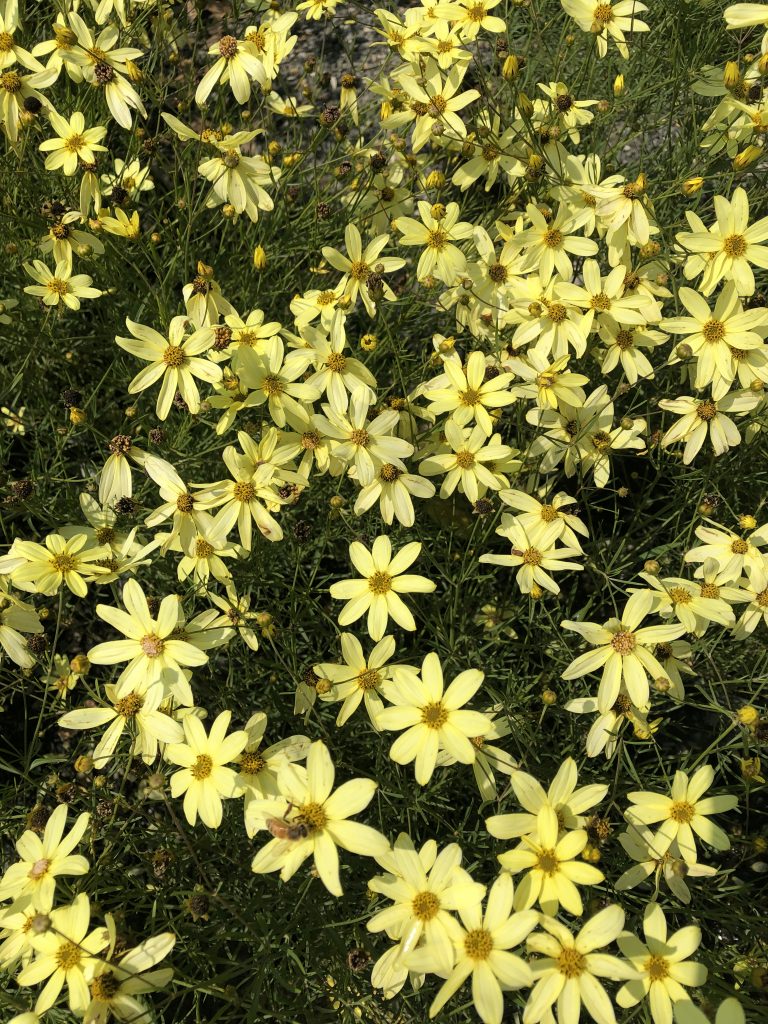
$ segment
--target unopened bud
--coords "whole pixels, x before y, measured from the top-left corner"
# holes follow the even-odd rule
[[[758,160],[763,155],[763,151],[762,147],[755,145],[748,145],[744,150],[733,159],[732,166],[734,170],[739,171],[743,170]]]
[[[737,61],[728,61],[725,66],[723,77],[723,83],[727,89],[732,90],[740,85],[741,81],[741,75]]]
[[[623,74],[618,74],[615,78],[613,84],[613,93],[615,97],[619,97],[625,92],[625,80]]]
[[[267,256],[265,250],[262,245],[258,245],[254,248],[253,257],[253,265],[255,269],[262,270],[266,268],[267,264]]]
[[[684,195],[691,196],[700,191],[704,183],[704,178],[700,176],[696,176],[688,179],[682,183],[681,190]]]
[[[519,59],[513,55],[506,56],[506,58],[502,67],[502,75],[505,80],[510,81],[515,79],[519,73]]]

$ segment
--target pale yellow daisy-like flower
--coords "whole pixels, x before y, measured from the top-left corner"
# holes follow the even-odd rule
[[[707,230],[677,233],[676,240],[688,251],[697,254],[706,254],[701,287],[704,295],[710,295],[722,279],[733,282],[739,295],[750,296],[755,292],[755,280],[751,264],[763,270],[768,268],[768,246],[761,244],[768,241],[768,218],[762,218],[749,227],[749,200],[745,190],[740,187],[733,190],[730,200],[719,194],[713,198],[716,222]]]
[[[378,785],[372,780],[361,778],[351,779],[333,791],[335,770],[327,748],[321,741],[316,741],[309,748],[306,765],[285,764],[278,773],[278,785],[282,798],[264,802],[258,809],[274,838],[255,855],[251,869],[258,874],[279,870],[282,882],[289,880],[308,857],[313,856],[315,867],[324,885],[333,896],[341,896],[343,892],[339,876],[338,847],[360,855],[378,857],[388,849],[389,844],[384,836],[374,828],[348,819],[368,806]]]
[[[425,476],[444,475],[440,491],[440,498],[448,498],[457,488],[473,503],[488,490],[496,491],[502,486],[494,472],[484,464],[492,463],[494,467],[513,455],[513,449],[501,443],[488,443],[488,435],[478,423],[471,428],[462,427],[453,419],[444,424],[445,445],[435,454],[430,455],[419,464],[419,472]]]
[[[459,222],[460,208],[456,202],[432,205],[422,200],[417,204],[421,222],[406,216],[397,218],[396,225],[401,234],[400,244],[406,246],[423,246],[424,250],[419,259],[416,273],[420,281],[432,274],[448,285],[452,285],[466,267],[466,258],[454,242],[473,238],[474,226],[469,222]]]
[[[127,727],[133,732],[132,755],[141,756],[145,764],[151,764],[157,757],[158,743],[179,743],[183,738],[183,730],[179,723],[158,708],[165,696],[161,685],[142,685],[129,692],[119,691],[114,685],[105,684],[105,694],[112,707],[90,707],[71,710],[61,717],[58,723],[64,729],[93,729],[104,725],[108,726],[91,755],[97,769],[103,768],[113,756],[122,733]]]
[[[376,876],[369,881],[368,888],[387,897],[394,903],[373,915],[365,927],[374,934],[383,931],[392,939],[398,941],[398,959],[406,958],[422,941],[430,947],[433,961],[447,973],[453,968],[454,956],[451,938],[454,928],[453,912],[479,905],[485,893],[485,886],[472,880],[468,872],[461,866],[462,852],[457,843],[450,844],[439,851],[436,841],[430,839],[417,851],[410,836],[401,832],[391,849],[375,858],[387,873]]]
[[[711,384],[713,398],[718,399],[726,395],[734,379],[731,349],[746,350],[762,347],[764,337],[768,332],[768,309],[762,306],[744,311],[734,284],[730,282],[724,286],[712,311],[707,301],[695,290],[683,286],[677,294],[690,316],[666,318],[662,322],[662,327],[670,333],[685,336],[685,342],[691,349],[696,359],[696,371],[693,383],[696,389],[702,389]]]
[[[65,260],[57,262],[55,270],[51,271],[45,263],[39,259],[23,265],[27,274],[39,283],[25,287],[23,292],[39,297],[45,306],[57,307],[61,304],[74,311],[80,310],[81,299],[99,298],[102,294],[100,290],[92,287],[92,278],[85,274],[73,274],[71,262]]]
[[[386,636],[376,644],[367,657],[358,639],[352,633],[342,633],[340,637],[342,653],[345,664],[323,663],[314,666],[315,674],[330,681],[331,689],[325,694],[321,694],[321,700],[329,702],[343,701],[335,723],[343,727],[363,702],[373,727],[378,730],[377,719],[384,706],[380,694],[383,684],[392,679],[394,666],[389,664],[396,648],[393,636]]]
[[[582,571],[584,567],[577,562],[567,560],[583,554],[581,547],[556,547],[562,531],[560,523],[551,523],[535,533],[533,537],[528,535],[522,523],[515,517],[503,513],[501,525],[495,532],[505,538],[512,544],[511,554],[484,553],[480,557],[479,562],[517,568],[516,583],[523,594],[540,593],[542,589],[558,595],[560,588],[549,572],[568,570]]]
[[[662,877],[672,893],[682,902],[688,905],[691,901],[691,894],[686,881],[691,878],[714,877],[717,873],[717,868],[699,863],[689,864],[683,860],[676,842],[671,842],[660,834],[656,835],[646,826],[634,822],[627,830],[618,836],[618,840],[627,855],[635,862],[615,881],[615,887],[619,892],[634,888],[653,876],[657,892]]]
[[[596,3],[592,0],[561,0],[563,8],[577,23],[582,30],[595,35],[598,53],[601,58],[607,54],[608,40],[612,39],[623,58],[628,59],[628,50],[625,33],[649,31],[648,25],[638,19],[636,15],[647,10],[646,6],[636,0],[622,0],[618,3],[604,2]]]
[[[492,436],[495,424],[489,411],[503,408],[516,400],[509,388],[514,378],[508,371],[486,377],[486,359],[482,352],[474,351],[469,354],[465,367],[456,359],[445,359],[443,363],[443,374],[429,382],[424,391],[425,398],[429,401],[429,410],[436,415],[450,414],[451,419],[460,426],[466,426],[474,419],[488,437]]]
[[[668,428],[660,440],[663,448],[684,441],[683,463],[688,466],[699,452],[708,436],[716,457],[722,455],[741,443],[741,436],[738,428],[728,414],[742,414],[754,410],[760,402],[760,395],[747,390],[729,392],[719,399],[684,396],[674,399],[661,399],[658,403],[660,408],[678,415],[679,419]]]
[[[11,580],[20,588],[47,595],[56,594],[64,584],[77,597],[86,597],[88,584],[107,569],[97,563],[110,555],[109,546],[87,547],[88,537],[83,533],[66,538],[57,532],[46,535],[43,545],[31,541],[15,540],[10,554],[24,559],[24,564],[13,569]]]
[[[470,977],[473,1003],[484,1024],[501,1024],[504,1012],[503,992],[529,987],[533,982],[533,974],[528,963],[511,950],[519,946],[539,922],[539,914],[532,910],[513,912],[513,882],[508,874],[502,873],[491,886],[484,913],[479,902],[458,907],[461,926],[452,918],[451,937],[455,953],[455,962],[448,973],[442,966],[437,954],[427,942],[407,959],[413,969],[435,972],[447,978],[430,1007],[429,1014],[433,1018]]]
[[[714,769],[709,765],[703,765],[695,771],[691,777],[681,770],[676,771],[669,796],[646,791],[635,791],[628,794],[631,805],[624,814],[631,824],[651,824],[662,822],[656,835],[677,843],[683,860],[687,863],[697,863],[696,835],[708,845],[719,851],[730,850],[730,842],[726,833],[709,819],[710,815],[733,810],[738,804],[738,797],[726,794],[712,797],[702,797],[714,781]]]
[[[124,635],[125,639],[108,641],[96,645],[88,651],[88,658],[92,663],[109,665],[129,662],[117,681],[119,698],[135,690],[141,691],[158,682],[169,688],[183,672],[183,668],[200,666],[209,658],[200,647],[176,636],[180,617],[180,603],[177,595],[168,595],[161,602],[156,618],[150,614],[148,603],[141,587],[136,580],[130,579],[125,583],[122,596],[126,611],[106,605],[97,605],[96,614]]]
[[[222,799],[239,796],[235,770],[225,766],[239,755],[248,743],[248,735],[243,729],[227,734],[232,712],[224,710],[216,717],[207,735],[201,721],[194,715],[184,715],[183,725],[186,742],[169,745],[163,754],[169,762],[181,766],[181,770],[174,773],[170,780],[172,797],[177,798],[184,794],[184,814],[190,825],[195,825],[198,815],[209,828],[219,828],[223,815]]]
[[[560,829],[557,812],[548,804],[544,804],[536,815],[536,833],[523,836],[521,844],[516,848],[499,855],[499,861],[506,870],[512,873],[526,871],[515,893],[515,907],[519,910],[528,909],[538,902],[545,914],[556,915],[561,904],[571,915],[580,916],[583,911],[583,902],[576,885],[594,885],[604,880],[604,874],[593,866],[575,858],[583,852],[588,840],[587,832],[582,829],[568,830],[562,838],[558,838]]]
[[[86,1010],[83,1024],[106,1024],[111,1016],[127,1024],[149,1024],[152,1018],[150,1009],[142,996],[147,993],[158,991],[169,984],[173,976],[173,969],[169,967],[154,970],[157,964],[171,952],[177,938],[170,932],[155,935],[124,953],[116,961],[112,959],[117,937],[113,919],[108,914],[107,927],[109,935],[109,948],[99,961],[90,983],[91,1000]]]
[[[396,297],[389,285],[382,279],[382,275],[403,268],[406,260],[394,257],[384,257],[380,255],[391,237],[387,234],[379,235],[371,240],[363,250],[360,230],[353,224],[348,224],[345,231],[346,256],[334,248],[326,246],[322,251],[324,256],[333,267],[344,275],[334,291],[347,297],[353,310],[359,294],[370,317],[376,314],[376,297],[383,297],[392,302]]]
[[[128,387],[129,394],[137,394],[162,379],[162,383],[156,405],[158,419],[166,419],[177,391],[181,394],[191,413],[198,413],[200,406],[200,396],[194,378],[213,384],[221,380],[223,371],[215,362],[198,357],[212,346],[215,337],[212,327],[203,327],[186,336],[190,320],[185,316],[176,316],[171,320],[167,338],[150,328],[126,318],[126,325],[134,338],[115,337],[117,344],[131,354],[149,362],[148,366],[133,378]]]
[[[437,585],[423,576],[406,574],[405,570],[419,557],[422,546],[419,542],[408,543],[393,556],[391,542],[387,536],[378,536],[370,550],[356,540],[349,545],[350,559],[362,578],[341,581],[330,585],[331,598],[346,600],[346,604],[339,614],[338,621],[341,626],[348,626],[367,613],[367,627],[370,637],[375,641],[382,640],[390,616],[405,630],[416,630],[416,624],[412,614],[402,600],[399,594],[418,593],[432,593]]]
[[[699,987],[705,983],[708,973],[706,966],[687,959],[700,945],[702,936],[701,929],[695,925],[688,925],[669,935],[664,913],[658,903],[653,902],[645,907],[643,922],[645,943],[629,932],[622,932],[617,941],[622,952],[638,973],[640,978],[625,983],[616,995],[616,1003],[623,1008],[633,1007],[647,998],[654,1024],[673,1024],[673,1002],[690,999],[687,987]]]
[[[310,744],[309,738],[303,735],[289,736],[268,746],[264,746],[264,736],[267,725],[267,714],[258,711],[250,717],[244,728],[248,738],[245,748],[236,760],[237,768],[237,790],[244,795],[244,821],[247,834],[252,838],[258,829],[266,827],[264,817],[259,812],[259,802],[279,797],[280,793],[277,781],[279,770],[283,764],[306,759]]]
[[[29,898],[32,908],[48,913],[53,905],[57,876],[83,876],[89,871],[89,861],[83,856],[72,852],[82,839],[90,819],[89,813],[80,814],[70,831],[64,836],[68,809],[66,804],[59,804],[47,820],[42,838],[31,830],[26,830],[16,843],[16,851],[21,860],[8,868],[0,880],[0,900]]]
[[[736,581],[744,573],[750,580],[755,573],[764,574],[766,562],[766,555],[761,549],[768,541],[768,525],[754,529],[744,537],[740,536],[732,531],[713,525],[700,525],[695,530],[696,537],[703,542],[687,551],[684,556],[685,562],[704,563],[697,568],[694,575],[698,578],[704,577],[704,565],[710,559],[718,566],[724,580]]]
[[[25,670],[35,665],[35,659],[30,653],[22,634],[27,633],[38,634],[43,632],[43,626],[34,607],[12,595],[7,579],[2,575],[3,571],[0,567],[0,649],[16,664]],[[23,561],[20,557],[17,564],[22,565]]]
[[[619,906],[612,905],[600,911],[588,920],[576,935],[554,918],[542,917],[540,923],[544,930],[528,936],[527,948],[542,956],[531,962],[535,983],[523,1013],[523,1024],[535,1024],[552,1019],[552,1009],[556,1008],[558,1024],[567,1024],[580,1019],[582,1007],[597,1024],[615,1024],[615,1015],[611,999],[599,979],[628,980],[638,978],[635,969],[625,961],[600,951],[616,940],[624,925],[625,913]]]
[[[578,776],[576,762],[570,757],[563,761],[546,792],[538,781],[528,773],[518,770],[511,774],[510,783],[518,801],[524,809],[524,813],[494,815],[486,819],[486,827],[492,836],[503,839],[517,838],[527,834],[533,834],[537,827],[539,810],[546,805],[554,808],[563,829],[570,830],[583,828],[587,820],[583,813],[604,799],[609,787],[604,784],[593,784],[577,788]]]
[[[87,164],[96,164],[96,152],[105,152],[107,147],[99,144],[106,134],[106,128],[99,126],[86,129],[84,115],[78,111],[72,114],[69,120],[52,110],[49,113],[49,122],[57,134],[57,138],[45,140],[39,146],[40,150],[49,153],[45,161],[45,170],[55,170],[62,169],[65,175],[70,176],[74,175],[80,162]]]
[[[195,92],[195,101],[198,106],[203,106],[217,83],[229,85],[238,104],[246,104],[250,97],[252,80],[265,80],[263,65],[253,53],[246,42],[240,41],[231,35],[225,35],[208,50],[209,55],[218,57],[203,76]]]
[[[666,675],[652,651],[653,645],[673,640],[683,635],[685,628],[682,624],[647,626],[640,625],[652,608],[653,598],[646,591],[631,595],[620,618],[611,618],[603,625],[565,620],[561,624],[563,628],[573,630],[585,638],[595,649],[577,657],[562,674],[562,679],[571,680],[602,668],[602,676],[598,693],[598,707],[601,713],[607,712],[616,702],[623,681],[632,701],[639,707],[647,705],[650,692],[648,676],[655,679]]]
[[[382,694],[393,706],[384,709],[378,716],[378,726],[385,730],[405,731],[392,744],[389,755],[399,764],[405,765],[415,761],[415,777],[420,786],[428,783],[436,767],[439,750],[444,749],[462,764],[473,764],[478,750],[472,743],[473,738],[487,734],[493,728],[490,717],[480,712],[467,710],[464,706],[476,693],[484,681],[484,673],[472,669],[461,672],[445,690],[442,667],[437,653],[430,653],[424,658],[420,674],[413,668],[398,665],[393,672],[393,681],[384,685]]]
[[[90,922],[90,905],[88,895],[81,892],[70,905],[51,911],[49,929],[35,936],[32,943],[37,955],[16,977],[18,984],[24,986],[35,985],[48,978],[35,1003],[35,1013],[43,1014],[54,1005],[64,985],[68,987],[68,1005],[71,1012],[81,1015],[87,1008],[91,998],[88,985],[92,979],[98,964],[96,957],[108,945],[109,937],[106,928],[98,928],[88,933]]]

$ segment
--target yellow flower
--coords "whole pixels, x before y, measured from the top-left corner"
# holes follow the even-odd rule
[[[36,985],[47,978],[47,982],[37,998],[35,1012],[42,1015],[54,1004],[64,984],[68,987],[70,1011],[82,1015],[90,1002],[89,984],[98,965],[96,957],[108,944],[109,939],[106,929],[99,928],[87,934],[90,923],[90,906],[88,896],[81,892],[71,905],[59,908],[50,912],[50,927],[31,941],[37,957],[16,976],[18,984],[24,986]]]
[[[50,153],[44,162],[47,170],[62,169],[65,175],[72,176],[77,170],[79,162],[86,164],[95,164],[97,152],[105,152],[108,148],[99,144],[106,134],[106,128],[99,126],[86,129],[84,115],[80,112],[74,112],[69,121],[51,109],[48,119],[59,137],[43,141],[39,147],[41,151]]]
[[[84,298],[98,298],[103,293],[92,286],[92,278],[84,274],[72,274],[72,264],[67,261],[58,261],[52,272],[43,261],[33,260],[31,264],[25,262],[24,267],[27,274],[40,284],[24,287],[25,293],[38,296],[45,306],[57,306],[61,303],[75,311],[80,309],[80,300]]]
[[[483,1024],[501,1024],[504,1011],[503,992],[528,987],[533,983],[533,975],[527,962],[510,950],[520,945],[538,923],[539,915],[533,911],[513,912],[513,883],[508,874],[502,872],[491,887],[484,914],[479,902],[465,903],[457,907],[462,925],[453,922],[451,937],[455,953],[455,962],[449,973],[442,967],[437,950],[430,947],[429,942],[412,954],[407,961],[411,969],[436,972],[448,977],[430,1006],[429,1014],[431,1019],[461,987],[467,979],[471,977],[473,1002]]]
[[[378,536],[370,551],[360,542],[352,542],[349,547],[350,559],[362,578],[341,581],[330,585],[330,597],[347,601],[338,618],[339,625],[348,626],[367,612],[367,630],[374,642],[383,639],[390,616],[406,630],[416,630],[416,624],[412,614],[398,595],[406,593],[432,593],[436,588],[436,584],[422,576],[405,574],[405,570],[419,557],[422,545],[417,542],[408,543],[393,557],[391,544],[387,536]]]
[[[77,598],[86,596],[88,583],[107,571],[98,561],[110,555],[109,546],[86,547],[89,538],[83,533],[66,538],[59,533],[51,533],[44,538],[44,545],[29,541],[16,540],[11,551],[13,555],[24,559],[24,564],[13,570],[12,580],[24,589],[47,595],[56,594],[64,583]]]
[[[669,796],[651,792],[637,791],[627,794],[631,804],[625,815],[630,824],[650,824],[662,822],[657,835],[662,840],[675,841],[685,862],[695,864],[697,860],[696,835],[714,849],[721,851],[730,849],[730,842],[726,833],[709,819],[709,815],[733,810],[739,804],[736,795],[724,795],[702,798],[714,779],[714,769],[709,765],[703,765],[690,777],[683,771],[676,771]]]
[[[251,869],[258,874],[280,870],[281,881],[288,881],[307,858],[313,856],[316,869],[325,887],[336,897],[343,894],[339,876],[338,846],[360,855],[378,857],[388,849],[388,842],[382,834],[370,826],[347,820],[368,806],[378,785],[374,781],[361,778],[351,779],[333,792],[335,772],[327,747],[320,741],[315,741],[308,750],[306,767],[287,763],[279,770],[277,782],[282,798],[259,804],[259,810],[274,838],[255,855]]]
[[[162,379],[162,384],[156,405],[158,419],[166,420],[177,390],[181,395],[192,414],[198,413],[200,406],[200,398],[194,377],[212,384],[222,380],[222,370],[217,364],[198,357],[211,347],[214,341],[214,331],[209,327],[199,328],[185,338],[189,322],[186,316],[176,316],[171,320],[167,339],[153,329],[126,319],[126,324],[134,338],[115,337],[117,344],[133,355],[148,361],[150,365],[135,376],[128,386],[129,394],[139,393]]]
[[[477,670],[467,670],[459,674],[444,692],[443,672],[438,655],[430,652],[423,660],[420,678],[416,669],[406,666],[397,666],[393,671],[393,680],[383,686],[383,696],[394,706],[384,709],[378,716],[378,727],[387,730],[405,731],[392,744],[389,755],[400,765],[415,761],[415,778],[420,785],[427,785],[434,771],[439,752],[445,750],[461,763],[473,764],[478,750],[470,739],[487,734],[492,728],[492,720],[483,713],[467,710],[463,707],[475,694],[483,683],[484,674]]]
[[[164,756],[170,763],[182,766],[182,770],[174,773],[170,780],[172,797],[177,798],[184,794],[184,814],[190,825],[195,825],[198,815],[209,828],[219,828],[223,814],[222,798],[231,798],[239,795],[235,770],[224,766],[236,759],[248,742],[248,735],[243,729],[226,735],[231,717],[231,711],[224,711],[215,719],[207,735],[201,721],[193,714],[186,715],[183,720],[186,742],[173,744],[166,748]]]
[[[89,862],[84,856],[71,853],[84,835],[90,817],[88,813],[80,814],[70,832],[64,836],[68,807],[64,804],[59,804],[47,820],[42,839],[32,830],[25,831],[15,845],[21,860],[8,868],[0,881],[0,900],[29,897],[33,908],[47,913],[53,905],[57,876],[82,876],[88,872]]]
[[[582,1003],[588,1015],[599,1024],[615,1024],[615,1016],[610,997],[598,979],[606,977],[612,980],[628,980],[637,978],[637,973],[632,966],[616,957],[597,951],[615,941],[624,926],[624,910],[612,904],[591,917],[575,936],[561,923],[550,917],[541,917],[541,927],[545,930],[530,935],[526,944],[530,951],[542,954],[541,958],[531,962],[535,983],[523,1013],[523,1024],[533,1024],[552,1019],[551,1009],[556,1002],[560,1024],[580,1020]]]
[[[417,268],[417,276],[420,281],[433,274],[450,287],[466,268],[466,258],[454,242],[471,238],[474,230],[472,222],[458,222],[460,210],[458,203],[448,203],[441,218],[437,220],[433,215],[434,207],[422,200],[417,204],[422,223],[406,216],[397,218],[397,228],[402,234],[400,244],[406,246],[424,246]]]
[[[583,828],[569,831],[559,840],[558,814],[548,803],[541,807],[536,817],[536,832],[522,837],[519,847],[499,855],[498,859],[504,868],[513,874],[528,869],[515,894],[515,908],[521,910],[528,909],[538,902],[545,914],[556,915],[561,904],[571,915],[578,916],[583,912],[583,902],[576,886],[597,884],[605,878],[597,868],[576,859],[586,847],[588,836]]]
[[[664,913],[658,903],[652,902],[646,906],[643,919],[644,943],[631,933],[625,932],[618,937],[618,944],[623,954],[639,974],[639,979],[628,981],[617,993],[616,1002],[620,1007],[630,1008],[647,998],[654,1024],[673,1024],[673,1002],[690,999],[686,987],[700,987],[706,981],[708,972],[706,966],[687,959],[700,945],[702,935],[699,926],[689,925],[669,935]]]
[[[474,419],[488,437],[492,435],[495,426],[490,412],[515,402],[515,396],[508,389],[513,380],[513,375],[507,371],[486,377],[486,358],[480,350],[469,353],[465,366],[456,358],[446,358],[443,363],[444,373],[428,382],[424,394],[430,403],[429,410],[436,415],[450,413],[451,419],[460,426],[466,426]]]

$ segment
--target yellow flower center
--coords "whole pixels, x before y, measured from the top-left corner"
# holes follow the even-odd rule
[[[347,359],[342,353],[331,353],[326,361],[326,364],[329,370],[333,372],[342,372],[345,368]]]
[[[593,296],[592,295],[590,306],[597,311],[608,311],[611,307],[611,299],[602,291]]]
[[[424,891],[417,894],[412,901],[412,911],[414,916],[421,921],[426,922],[431,920],[436,916],[439,911],[441,906],[439,898],[433,893],[429,891]]]
[[[376,595],[383,595],[389,592],[391,589],[392,578],[389,573],[382,571],[375,571],[368,579],[368,586],[370,591]]]
[[[55,959],[57,964],[60,969],[66,972],[75,968],[79,965],[83,957],[83,952],[76,944],[70,941],[65,941],[59,947],[55,955]]]
[[[558,248],[562,245],[563,237],[562,233],[556,229],[548,229],[543,236],[543,242],[545,246],[554,249]]]
[[[94,978],[91,984],[91,994],[93,999],[102,1002],[110,1002],[120,988],[120,983],[111,971],[105,971],[104,973]]]
[[[27,877],[35,881],[39,880],[47,874],[50,866],[50,860],[43,858],[36,861],[28,873]]]
[[[644,968],[648,975],[651,982],[660,981],[664,980],[669,974],[669,965],[667,959],[658,955],[651,955],[645,963]]]
[[[448,719],[448,712],[442,703],[439,701],[426,705],[422,710],[422,723],[432,729],[441,729]]]
[[[696,408],[696,415],[702,420],[706,422],[711,420],[717,415],[717,409],[715,403],[710,399],[708,399],[699,403]]]
[[[535,566],[540,566],[543,557],[542,554],[538,549],[532,547],[525,550],[522,556],[524,565]]]
[[[554,849],[543,849],[538,853],[537,868],[545,874],[550,877],[557,873],[559,866],[559,861]]]
[[[373,669],[368,668],[357,674],[357,683],[360,689],[365,692],[376,689],[381,681],[381,676],[379,672]]]
[[[320,435],[315,431],[309,431],[302,434],[300,443],[302,448],[306,450],[314,450],[320,445]]]
[[[673,604],[687,604],[689,603],[694,599],[688,591],[681,587],[672,587],[669,592],[669,596]]]
[[[0,53],[8,53],[13,47],[13,38],[11,34],[5,30],[0,33]]]
[[[768,588],[767,588],[756,595],[756,602],[760,608],[768,608]]]
[[[488,267],[488,275],[490,279],[496,283],[502,283],[506,282],[509,276],[507,269],[502,263],[496,263]]]
[[[135,717],[144,705],[144,697],[134,691],[116,702],[115,707],[116,713],[126,719]]]
[[[183,513],[188,514],[192,512],[194,508],[194,499],[192,495],[188,493],[185,493],[178,496],[176,502],[177,510]]]
[[[10,94],[14,94],[20,91],[23,83],[20,75],[14,71],[8,71],[0,74],[0,87],[6,92]]]
[[[610,448],[612,441],[611,436],[605,431],[597,431],[591,438],[594,447],[600,452],[605,451]]]
[[[635,635],[631,631],[623,630],[616,633],[611,640],[611,647],[618,653],[623,656],[630,654],[635,649],[637,642]]]
[[[196,539],[195,550],[195,554],[197,558],[204,559],[208,559],[213,555],[215,550],[213,546],[206,539],[199,537]]]
[[[540,513],[541,519],[546,523],[550,523],[556,521],[559,517],[559,513],[552,504],[544,504],[541,506]]]
[[[64,573],[75,570],[77,566],[77,559],[71,555],[65,553],[61,553],[53,556],[50,560],[50,564],[54,571]]]
[[[86,140],[83,134],[76,133],[69,136],[64,142],[64,147],[68,152],[77,153],[86,146]]]
[[[575,948],[563,948],[556,961],[559,972],[567,978],[575,978],[581,975],[584,971],[586,967],[585,957]]]
[[[223,36],[219,43],[219,51],[222,57],[229,61],[234,58],[238,51],[238,42],[236,38],[230,35]]]
[[[300,810],[299,820],[305,823],[313,831],[318,831],[322,829],[326,826],[328,820],[327,815],[322,805],[318,803],[310,803],[303,806]]]
[[[440,227],[428,230],[427,235],[427,247],[439,252],[445,249],[448,243],[449,239],[448,233]]]
[[[720,587],[711,583],[700,584],[700,595],[705,598],[712,599],[717,599],[720,595]]]
[[[558,324],[563,322],[567,316],[567,310],[565,306],[559,303],[550,303],[547,309],[548,316],[552,323]]]
[[[447,101],[442,95],[438,94],[430,97],[430,114],[433,118],[438,117],[444,113],[447,108]]]
[[[466,16],[468,20],[479,23],[486,17],[486,10],[485,3],[477,2],[466,9]]]
[[[392,464],[384,464],[381,468],[379,474],[380,479],[387,483],[392,483],[398,480],[402,472],[402,471]]]
[[[471,451],[463,450],[456,453],[456,462],[458,467],[462,469],[469,469],[473,467],[475,463],[475,456]]]
[[[736,554],[746,554],[750,548],[748,544],[744,539],[737,538],[732,542],[731,547],[732,552]]]
[[[355,281],[367,281],[371,274],[371,269],[368,264],[361,260],[353,262],[349,270],[349,274]]]
[[[747,242],[743,235],[737,234],[733,234],[726,237],[723,242],[723,250],[726,256],[733,258],[740,258],[745,255],[747,248]]]
[[[480,390],[469,388],[459,393],[459,399],[462,405],[472,407],[480,403],[481,395]]]
[[[718,320],[711,319],[704,324],[702,328],[702,333],[706,341],[713,344],[721,342],[725,335],[725,324]]]
[[[47,290],[61,297],[65,296],[69,291],[69,286],[67,281],[54,277],[46,283]]]
[[[681,824],[689,824],[696,812],[695,806],[687,801],[676,801],[671,806],[669,810],[669,817],[673,820]]]
[[[212,773],[213,767],[213,762],[211,757],[207,754],[199,754],[196,758],[195,762],[190,768],[190,772],[194,778],[201,781],[209,778]]]
[[[270,397],[280,394],[285,390],[285,386],[282,380],[277,376],[273,374],[266,375],[262,382],[262,390]]]
[[[155,634],[143,635],[139,642],[139,646],[146,657],[151,659],[161,656],[164,650],[164,642],[160,637]]]
[[[368,432],[363,429],[354,429],[350,435],[350,441],[356,445],[366,449],[370,442],[370,438]]]
[[[484,929],[474,929],[466,933],[464,940],[464,944],[466,955],[471,959],[480,961],[485,960],[489,957],[494,948],[493,939],[491,933]]]
[[[186,359],[185,353],[180,346],[170,345],[163,351],[162,360],[168,368],[177,368],[181,366],[185,363]]]
[[[239,763],[240,773],[248,775],[258,775],[266,766],[266,760],[254,750],[253,752],[245,752],[242,756]]]
[[[233,489],[233,495],[236,500],[243,502],[249,502],[255,497],[255,488],[251,483],[242,481],[236,483]]]
[[[634,332],[630,329],[622,329],[617,332],[616,339],[616,343],[620,350],[625,351],[633,347],[634,342],[633,337]]]

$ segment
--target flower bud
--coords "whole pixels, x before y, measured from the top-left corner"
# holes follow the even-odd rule
[[[534,109],[533,103],[530,99],[523,91],[518,94],[517,103],[518,109],[521,115],[525,118],[529,118],[533,115]]]
[[[735,157],[732,162],[732,166],[734,170],[739,171],[743,170],[758,160],[763,155],[763,151],[762,147],[753,144],[747,146],[744,150]]]
[[[519,59],[513,55],[506,56],[501,73],[503,78],[508,81],[511,81],[515,79],[519,73]]]
[[[682,183],[681,190],[685,196],[692,196],[701,190],[705,179],[701,175],[687,179]]]
[[[267,264],[267,256],[263,246],[257,245],[254,250],[253,255],[253,264],[255,269],[262,270],[266,268]]]
[[[615,97],[619,97],[625,92],[625,80],[623,74],[618,74],[615,78],[613,84],[613,93]]]
[[[744,705],[736,711],[736,716],[740,724],[749,727],[751,727],[755,725],[759,719],[759,712],[753,705]]]
[[[739,68],[738,62],[734,61],[728,61],[725,66],[723,77],[723,83],[727,89],[732,90],[739,86],[741,82],[741,74]]]

